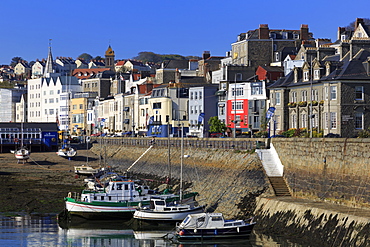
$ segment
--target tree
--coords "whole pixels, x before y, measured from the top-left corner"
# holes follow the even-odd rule
[[[11,67],[15,67],[18,63],[20,60],[24,60],[20,57],[13,57],[10,64]]]
[[[91,61],[90,60],[93,58],[90,54],[84,53],[80,55],[76,58],[80,58],[87,62],[87,63]]]
[[[139,51],[138,56],[134,57],[134,59],[145,62],[150,62],[157,63],[162,61],[162,59],[161,55],[156,54],[152,52],[140,52]]]
[[[94,60],[99,61],[103,60],[105,59],[100,56],[96,56],[94,59]]]
[[[210,126],[209,132],[214,133],[224,133],[226,131],[226,127],[225,123],[224,123],[216,116],[212,117],[209,118],[208,123]]]
[[[165,54],[163,55],[145,51],[146,52],[141,52],[137,54],[139,55],[133,58],[134,59],[141,61],[145,63],[146,62],[160,63],[164,61],[165,60],[180,60],[199,59],[199,57],[193,56],[189,56],[185,57],[181,55],[175,54]]]
[[[354,31],[355,29],[355,25],[356,21],[354,21],[350,23],[346,28],[346,30],[350,31]],[[366,18],[363,18],[364,24],[366,25],[370,25],[370,19]]]

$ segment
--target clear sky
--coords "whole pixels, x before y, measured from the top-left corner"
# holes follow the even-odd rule
[[[235,42],[238,34],[258,28],[260,24],[268,24],[270,29],[299,29],[301,24],[308,24],[310,32],[313,32],[315,38],[330,38],[335,42],[338,26],[344,27],[358,18],[370,18],[370,0],[347,1],[343,0],[280,1],[272,0],[251,1],[246,0],[166,0],[150,1],[146,0],[137,1],[131,0],[68,0],[64,1],[46,0],[20,0],[16,1],[8,0],[1,3],[0,11],[1,34],[0,39],[0,64],[10,64],[12,57],[21,57],[29,62],[47,57],[49,39],[52,39],[52,50],[54,58],[59,56],[76,58],[83,53],[87,53],[93,56],[104,56],[105,52],[109,45],[114,49],[116,59],[126,59],[136,57],[140,51],[149,51],[160,54],[173,54],[201,56],[204,51],[210,51],[213,56],[222,56],[231,49],[231,43]]]

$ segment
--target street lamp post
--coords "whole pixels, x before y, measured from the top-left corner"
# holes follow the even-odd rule
[[[314,137],[313,136],[313,121],[314,117],[313,110],[313,77],[312,70],[313,72],[312,65],[312,60],[311,63],[311,74],[310,91],[311,95],[310,98],[311,102],[310,103],[310,117],[309,115],[310,122],[309,120],[310,126],[310,138]]]
[[[234,138],[236,138],[236,73],[234,76]]]

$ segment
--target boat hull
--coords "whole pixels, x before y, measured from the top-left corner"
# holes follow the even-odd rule
[[[15,158],[18,160],[28,160],[30,157],[30,152],[26,149],[21,149],[14,151]]]
[[[230,239],[243,238],[248,237],[251,233],[254,227],[255,223],[249,224],[244,226],[227,228],[198,229],[193,228],[187,229],[182,229],[178,231],[177,237],[179,241],[188,241],[211,240],[215,240]]]
[[[66,208],[71,216],[77,216],[88,219],[105,219],[109,218],[116,219],[130,219],[138,206],[138,203],[132,203],[130,206],[126,203],[117,203],[114,205],[109,206],[107,205],[100,205],[97,203],[75,202],[68,200],[66,202]]]
[[[65,158],[71,158],[76,156],[77,152],[76,150],[65,151],[63,150],[58,150],[57,155],[58,155]]]
[[[156,211],[143,209],[135,211],[134,216],[135,219],[143,220],[148,221],[170,221],[168,222],[176,221],[180,221],[184,220],[187,215],[190,214],[200,213],[204,211],[204,207],[196,207],[191,209],[178,212]]]
[[[70,197],[65,197],[65,203],[66,209],[69,215],[74,216],[78,216],[87,219],[108,219],[106,218],[115,219],[132,219],[134,213],[139,207],[149,205],[150,203],[150,199],[146,200],[129,201],[117,202],[95,201],[91,202],[85,202],[74,199]],[[186,195],[184,200],[189,202],[194,200],[197,193],[190,193]],[[170,197],[165,200],[169,201],[173,201],[178,200],[178,197]]]

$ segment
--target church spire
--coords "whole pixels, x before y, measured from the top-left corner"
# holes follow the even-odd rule
[[[54,73],[54,69],[53,60],[51,49],[51,39],[49,39],[49,48],[48,55],[45,67],[44,73],[44,77],[50,77],[50,74]]]

